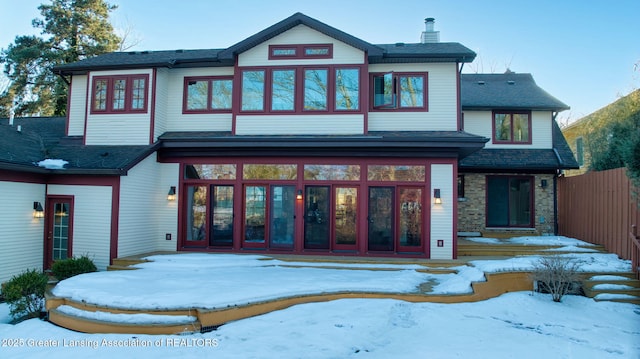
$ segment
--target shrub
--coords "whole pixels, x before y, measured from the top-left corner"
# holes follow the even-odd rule
[[[83,256],[54,261],[51,270],[53,275],[60,281],[71,277],[80,274],[94,272],[98,270],[95,265],[91,259],[86,255]]]
[[[579,262],[571,258],[559,256],[547,256],[540,259],[534,266],[534,270],[532,274],[532,278],[539,292],[550,293],[554,302],[561,302],[563,295],[578,293],[582,287],[579,284],[581,277],[579,273]]]
[[[6,301],[10,307],[10,313],[15,320],[23,317],[30,318],[39,317],[40,313],[44,307],[44,295],[48,281],[48,276],[34,269],[32,269],[12,277],[3,287],[3,294]]]

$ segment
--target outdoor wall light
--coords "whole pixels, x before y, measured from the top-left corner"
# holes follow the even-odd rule
[[[442,204],[441,195],[440,189],[434,189],[434,196],[433,194],[434,200],[434,204]]]
[[[43,218],[44,216],[44,210],[41,204],[42,203],[35,201],[37,202],[33,202],[33,217],[36,218]]]
[[[296,197],[297,200],[302,200],[303,198],[303,192],[302,190],[298,190]]]
[[[542,188],[546,188],[548,184],[548,183],[546,179],[542,179],[540,183],[540,187]]]
[[[176,188],[175,186],[171,186],[169,191],[167,195],[167,200],[170,201],[175,201],[176,197]]]

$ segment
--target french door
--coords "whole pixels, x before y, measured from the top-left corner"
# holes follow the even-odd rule
[[[357,205],[358,188],[346,186],[306,186],[305,190],[304,223],[304,249],[344,250],[355,250],[357,242],[357,220],[358,216]]]
[[[234,186],[230,185],[193,185],[186,187],[186,227],[185,246],[190,247],[206,247],[207,245],[218,247],[233,247],[234,215]]]
[[[369,187],[368,224],[368,251],[409,252],[420,252],[423,248],[424,217],[423,208],[423,189],[418,187],[399,186],[395,187],[390,186],[386,187]]]
[[[45,221],[46,231],[44,267],[49,269],[55,260],[66,259],[72,257],[73,210],[73,196],[48,196],[45,212]]]
[[[285,249],[293,249],[295,229],[294,223],[295,219],[295,186],[291,185],[246,185],[244,191],[243,242],[243,248],[262,248]]]

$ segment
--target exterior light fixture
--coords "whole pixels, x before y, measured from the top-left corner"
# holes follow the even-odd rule
[[[302,200],[303,198],[303,192],[302,190],[298,190],[296,197],[297,200]]]
[[[544,189],[545,188],[547,187],[548,183],[546,179],[542,179],[540,183],[540,187]]]
[[[175,186],[171,186],[169,191],[167,195],[167,200],[170,201],[175,201],[176,197],[176,188]]]
[[[433,193],[434,200],[434,204],[442,204],[441,194],[440,189],[434,189],[434,195]]]
[[[35,201],[37,202],[33,202],[33,217],[36,218],[43,218],[44,216],[44,210],[41,204],[42,203]]]

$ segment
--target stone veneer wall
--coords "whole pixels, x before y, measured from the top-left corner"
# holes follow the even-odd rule
[[[459,232],[499,232],[503,231],[508,232],[522,232],[522,229],[497,229],[493,228],[487,229],[486,224],[486,176],[499,175],[526,176],[531,176],[529,174],[507,173],[465,173],[461,172],[465,179],[465,198],[458,198],[458,222],[457,227]],[[554,188],[554,174],[535,174],[534,186],[535,204],[535,218],[534,216],[535,232],[539,235],[553,235],[555,231],[555,224],[554,199],[555,195]],[[547,187],[543,189],[540,185],[542,179],[547,179]]]

